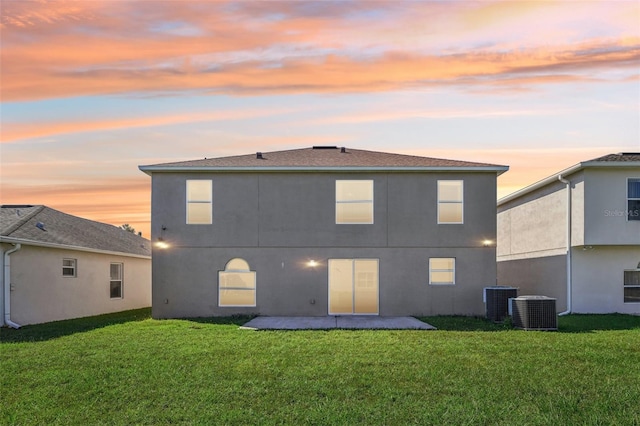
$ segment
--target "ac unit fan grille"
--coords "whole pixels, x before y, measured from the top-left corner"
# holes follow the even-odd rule
[[[518,288],[503,286],[495,286],[493,287],[487,287],[483,290],[485,291],[486,315],[488,319],[494,322],[502,322],[509,314],[509,299],[517,297]]]
[[[557,330],[557,322],[556,299],[540,296],[523,296],[512,299],[512,319],[514,327],[526,330]]]

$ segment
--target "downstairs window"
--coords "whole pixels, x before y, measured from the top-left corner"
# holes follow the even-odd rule
[[[429,258],[429,285],[451,285],[455,284],[455,258]]]
[[[219,272],[219,306],[244,307],[256,307],[256,275],[255,271],[251,271],[248,264],[244,259],[234,258],[227,263],[225,270]]]
[[[640,269],[636,270],[628,270],[624,271],[624,303],[640,303]]]

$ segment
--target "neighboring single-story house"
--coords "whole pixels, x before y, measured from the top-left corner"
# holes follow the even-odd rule
[[[505,166],[323,146],[310,148],[144,166],[139,168],[152,177],[153,300],[152,311],[154,318],[223,316],[235,314],[256,314],[277,316],[378,315],[384,316],[455,314],[483,314],[483,287],[496,285],[496,177],[509,169]]]
[[[150,241],[140,236],[117,227],[69,215],[42,205],[1,205],[0,210],[0,254],[3,264],[3,272],[0,277],[2,324],[13,327],[127,310],[151,306],[151,252]]]
[[[520,294],[533,294],[557,298],[557,309],[564,312],[585,313],[614,313],[640,314],[640,153],[618,153],[582,162],[499,200],[498,205],[498,241],[497,252],[499,284],[520,287]]]

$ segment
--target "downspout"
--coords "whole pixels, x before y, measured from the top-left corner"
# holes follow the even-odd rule
[[[15,247],[4,253],[4,282],[3,280],[4,288],[4,325],[17,329],[21,327],[20,325],[10,320],[10,297],[11,285],[10,262],[10,255],[20,250],[22,245],[18,243]]]
[[[572,215],[571,190],[570,181],[563,178],[561,174],[558,176],[558,180],[566,185],[567,191],[567,214],[566,219],[567,237],[566,274],[567,296],[567,303],[566,310],[557,315],[563,316],[571,313],[572,307],[572,275],[571,271],[572,261],[571,251],[572,233]]]

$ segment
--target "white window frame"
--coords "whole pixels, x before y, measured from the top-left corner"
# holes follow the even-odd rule
[[[77,276],[77,259],[73,258],[63,258],[62,272],[62,276],[66,278],[76,278]],[[65,269],[69,269],[73,270],[71,275],[67,274],[65,274]],[[66,261],[70,261],[73,265],[65,265]]]
[[[628,302],[624,301],[625,296],[624,295],[624,290],[628,288],[640,288],[640,283],[638,284],[626,284],[625,280],[624,279],[624,273],[623,275],[623,303],[626,304],[636,304],[640,303],[640,301],[636,302]],[[635,272],[639,274],[640,274],[640,269],[631,269],[627,270],[624,270],[625,274],[627,272]]]
[[[186,205],[185,216],[186,224],[193,225],[207,225],[212,224],[213,216],[213,187],[212,180],[208,179],[190,179],[186,181],[185,187],[186,193],[185,200],[186,198]],[[189,219],[189,208],[191,204],[209,204],[209,216],[207,222],[191,222]],[[209,195],[209,199],[190,199],[189,188],[190,182],[208,182],[211,187],[211,190]]]
[[[251,271],[248,262],[241,258],[232,258],[226,265],[224,270],[218,272],[218,307],[256,307],[257,296],[256,275],[256,271]],[[239,304],[222,304],[222,290],[226,290],[224,289],[240,291],[253,291],[253,304],[237,305]],[[222,287],[222,277],[226,274],[248,274],[252,275],[253,281],[253,287]],[[237,264],[238,262],[233,261],[243,261],[247,268],[237,269],[229,269],[232,262]]]
[[[631,180],[638,181],[640,182],[640,178],[634,177],[627,178],[626,192],[627,198],[626,196],[627,201],[626,206],[626,217],[627,221],[640,221],[640,215],[635,214],[640,212],[634,211],[632,212],[629,206],[629,201],[640,201],[640,198],[630,197],[629,190],[629,184]],[[633,217],[632,215],[633,212]]]
[[[110,299],[115,300],[124,299],[124,264],[121,262],[111,262],[109,268],[109,293]],[[111,267],[114,265],[119,265],[119,276],[116,280],[111,277]],[[112,283],[119,283],[120,289],[120,296],[112,296]]]
[[[464,181],[459,179],[455,179],[447,180],[442,179],[437,181],[437,224],[464,224]],[[440,193],[440,182],[459,182],[461,185],[461,200],[459,201],[441,200]],[[445,222],[440,220],[440,208],[442,204],[461,204],[461,220],[458,222]]]
[[[370,179],[363,179],[359,180],[355,179],[340,179],[336,180],[335,187],[335,220],[337,225],[349,225],[353,224],[358,225],[362,224],[366,225],[370,224],[374,224],[374,193],[375,187],[374,180]],[[372,195],[370,200],[338,200],[338,187],[339,183],[346,183],[349,182],[371,182],[371,191]],[[369,204],[371,213],[371,221],[363,222],[343,222],[339,221],[338,214],[338,204]]]
[[[441,286],[454,285],[456,284],[456,257],[433,257],[429,259],[429,285]],[[432,269],[432,259],[449,259],[453,261],[453,269]],[[433,282],[432,276],[433,272],[452,272],[452,282]]]

